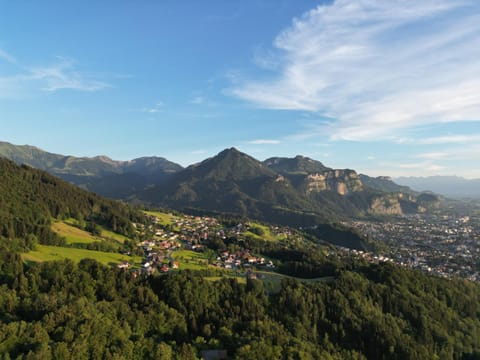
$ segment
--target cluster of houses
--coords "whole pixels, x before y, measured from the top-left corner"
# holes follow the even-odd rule
[[[233,253],[228,252],[230,251],[224,251],[220,253],[216,260],[217,260],[215,266],[227,269],[232,269],[234,270],[242,268],[248,269],[254,266],[264,266],[268,268],[274,268],[274,264],[270,261],[266,261],[264,257],[257,257],[252,255],[249,250],[243,250]]]
[[[141,268],[133,271],[138,274],[152,274],[156,272],[165,273],[171,270],[180,268],[179,262],[173,259],[172,252],[182,249],[203,252],[207,249],[204,243],[213,235],[225,239],[229,236],[235,236],[242,235],[250,227],[246,224],[239,224],[231,228],[221,228],[216,218],[183,215],[178,217],[172,215],[170,223],[164,224],[159,218],[152,216],[152,224],[148,229],[152,236],[149,240],[142,241],[137,245],[143,249],[144,257]],[[248,274],[252,274],[252,269],[259,267],[271,269],[275,267],[272,261],[254,255],[248,250],[244,249],[231,253],[227,251],[219,252],[212,265],[229,270],[250,270]],[[288,236],[288,229],[277,227],[271,227],[271,233]],[[118,265],[119,269],[128,269],[132,266],[125,262]]]

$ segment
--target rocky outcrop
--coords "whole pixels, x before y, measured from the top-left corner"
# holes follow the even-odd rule
[[[399,199],[397,195],[385,195],[373,198],[371,202],[369,212],[376,215],[402,215],[403,213],[402,207]]]
[[[346,169],[347,170],[330,170],[319,173],[310,174],[306,176],[305,183],[306,193],[309,194],[326,190],[333,191],[341,195],[346,195],[352,192],[363,191],[363,185],[358,175],[355,171]]]

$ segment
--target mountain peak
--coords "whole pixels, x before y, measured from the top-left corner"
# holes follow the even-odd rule
[[[254,177],[261,175],[271,177],[275,177],[275,173],[266,167],[261,162],[250,156],[240,151],[233,146],[222,151],[213,157],[207,159],[197,164],[191,166],[187,169],[199,176],[206,178],[211,178],[221,180],[227,179],[236,180]]]
[[[280,173],[302,173],[304,174],[317,173],[332,169],[327,167],[320,162],[301,155],[297,155],[293,158],[277,157],[270,158],[264,161],[264,164],[273,170]]]
[[[236,148],[234,147],[230,147],[225,149],[216,155],[219,156],[223,156],[231,154],[240,155],[238,154],[247,155],[243,153]]]

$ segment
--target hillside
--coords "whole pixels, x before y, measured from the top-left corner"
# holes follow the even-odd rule
[[[115,232],[129,236],[133,236],[136,232],[132,225],[132,221],[141,221],[142,215],[128,206],[115,201],[102,198],[63,181],[43,171],[24,166],[19,166],[8,160],[0,158],[0,236],[11,239],[17,238],[27,242],[39,242],[43,244],[57,244],[60,239],[52,229],[52,219],[75,219],[86,226],[90,223],[105,227]],[[27,248],[30,244],[24,244]]]
[[[406,194],[410,194],[414,195],[416,193],[409,187],[400,185],[394,182],[392,178],[384,176],[376,177],[372,177],[362,174],[358,174],[364,186],[378,191],[389,192],[401,192]]]
[[[149,203],[183,210],[194,209],[235,214],[260,219],[272,219],[276,216],[282,217],[282,213],[298,217],[312,209],[306,198],[299,195],[288,181],[264,165],[259,161],[235,149],[231,148],[223,151],[216,156],[200,163],[189,167],[171,177],[167,183],[137,194],[137,198],[141,201]]]
[[[329,222],[350,217],[389,214],[400,214],[424,211],[424,205],[417,204],[415,194],[406,195],[398,190],[405,189],[389,181],[383,181],[390,184],[390,191],[380,190],[377,184],[380,180],[370,182],[367,187],[356,172],[348,169],[336,170],[324,167],[320,162],[299,156],[293,159],[283,158],[274,158],[261,162],[231,147],[221,152],[216,156],[178,172],[161,185],[136,194],[132,199],[153,205],[173,208],[186,211],[199,210],[213,212],[231,213],[276,223],[299,226],[310,226],[320,222]]]
[[[328,222],[355,217],[386,215],[396,215],[426,211],[429,206],[427,202],[417,203],[418,194],[407,187],[398,185],[386,177],[372,178],[349,169],[332,169],[315,160],[299,155],[293,158],[271,158],[262,162],[233,148],[224,150],[217,155],[185,169],[163,158],[147,157],[121,162],[102,156],[91,158],[78,158],[47,153],[30,146],[17,146],[0,142],[0,154],[45,170],[83,188],[108,197],[156,206],[169,207],[177,210],[235,214],[266,221],[298,226],[310,226],[320,222]]]
[[[91,191],[97,192],[102,195],[114,198],[121,199],[126,197],[134,192],[139,191],[150,185],[162,182],[170,175],[182,169],[182,167],[161,157],[144,157],[126,161],[117,161],[105,156],[87,157],[81,157],[67,156],[50,153],[29,145],[18,146],[5,142],[0,142],[0,156],[11,160],[18,164],[25,164],[48,172],[54,175]]]

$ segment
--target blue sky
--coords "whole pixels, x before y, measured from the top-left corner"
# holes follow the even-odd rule
[[[31,144],[51,152],[81,156],[105,155],[122,160],[143,156],[157,155],[187,165],[211,156],[225,148],[234,146],[261,160],[273,156],[307,155],[335,168],[351,168],[370,175],[456,175],[480,178],[480,2],[473,0],[388,0],[348,0],[326,1],[299,0],[113,1],[0,1],[0,140],[18,144]]]

